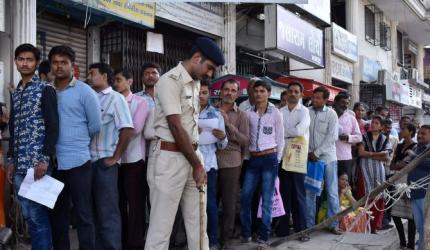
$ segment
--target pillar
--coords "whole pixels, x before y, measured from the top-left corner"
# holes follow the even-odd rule
[[[346,0],[346,22],[347,30],[358,37],[359,31],[359,27],[360,21],[360,1],[356,0]],[[359,63],[360,61],[358,57],[357,62],[353,62],[353,81],[350,92],[351,96],[351,103],[354,103],[360,100],[360,72],[360,65]],[[358,51],[358,55],[360,55],[360,51]]]
[[[12,27],[12,31],[11,38],[12,36],[11,44],[12,50],[16,50],[14,49],[21,44],[26,43],[32,44],[36,46],[36,11],[37,1],[33,0],[16,0],[11,2]],[[19,73],[14,66],[13,70],[11,82],[16,86],[20,79]]]
[[[231,3],[227,3],[229,4],[225,4],[225,14],[224,33],[224,37],[222,38],[221,45],[225,58],[226,62],[224,66],[222,67],[221,72],[222,75],[229,74],[236,74],[236,5]]]

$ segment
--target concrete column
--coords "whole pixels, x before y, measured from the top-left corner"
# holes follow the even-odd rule
[[[19,44],[28,43],[32,44],[36,46],[36,21],[37,23],[36,14],[36,9],[37,1],[31,0],[16,0],[11,2],[12,6],[12,42],[11,40],[12,48],[10,49],[14,50]],[[20,80],[20,76],[18,72],[14,66],[11,82],[16,86]]]
[[[425,54],[424,47],[422,44],[418,44],[418,48],[417,61],[418,79],[423,81],[424,79],[424,58]]]
[[[397,71],[397,52],[398,48],[397,39],[397,30],[398,22],[396,21],[391,21],[390,25],[391,25],[390,29],[391,37],[391,42],[392,66],[392,70],[393,72]]]
[[[360,1],[356,0],[346,0],[346,22],[347,30],[358,37],[359,31],[359,27],[360,21]],[[360,100],[359,94],[360,90],[360,69],[359,58],[358,61],[353,63],[353,83],[350,90],[351,98],[351,102],[352,104]],[[360,55],[360,51],[358,51],[358,55]]]
[[[332,77],[331,66],[332,46],[332,31],[330,27],[326,28],[325,28],[324,32],[325,42],[324,40],[325,46],[325,60],[324,83],[332,85]]]
[[[88,39],[87,38],[88,44],[88,49],[87,53],[88,65],[92,64],[93,63],[100,62],[101,58],[100,53],[101,53],[100,40],[100,27],[96,26],[90,26],[87,33]]]
[[[222,67],[221,72],[222,75],[227,74],[236,74],[236,4],[225,4],[225,15],[224,32],[224,36],[221,42],[221,46],[224,53],[225,58],[226,62],[224,66]]]

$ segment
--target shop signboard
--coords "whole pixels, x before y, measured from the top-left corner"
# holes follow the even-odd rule
[[[298,6],[309,13],[321,20],[327,24],[330,25],[331,15],[331,4],[330,0],[307,0],[307,3],[303,4],[295,4]]]
[[[5,0],[0,0],[0,30],[1,32],[5,32]]]
[[[155,3],[131,1],[127,0],[94,0],[90,1],[80,0],[71,0],[84,5],[110,14],[116,16],[126,19],[130,21],[135,22],[150,28],[154,28],[155,16]]]
[[[385,87],[386,89],[386,100],[394,102],[405,105],[410,105],[410,89],[409,84],[407,80],[400,80],[394,81],[396,80],[391,79],[391,81],[386,81]]]
[[[353,70],[353,64],[349,62],[335,56],[332,56],[331,61],[332,77],[338,80],[348,83],[352,84],[353,82],[353,75],[354,71]]]
[[[371,59],[364,56],[360,56],[360,61],[361,61],[360,65],[361,69],[361,80],[368,83],[375,82],[378,80],[378,73],[382,68],[381,64],[377,61]]]
[[[265,5],[265,49],[270,50],[275,50],[278,52],[286,55],[308,65],[319,68],[325,66],[324,55],[324,42],[323,31],[310,23],[298,17],[298,16],[279,5]]]
[[[358,59],[358,53],[357,49],[358,47],[357,36],[356,36],[339,26],[335,23],[332,23],[332,43],[333,53],[344,58],[353,62],[356,62]]]
[[[217,36],[222,37],[224,33],[224,16],[209,10],[201,7],[192,3],[188,3],[170,2],[171,1],[163,2],[161,1],[156,3],[156,16],[169,21],[183,25],[187,27],[208,33]]]
[[[409,105],[416,108],[422,108],[423,92],[421,88],[416,86],[410,85],[410,101]]]

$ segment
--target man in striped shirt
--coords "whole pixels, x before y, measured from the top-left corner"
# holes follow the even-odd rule
[[[126,149],[129,142],[133,134],[133,123],[127,102],[123,96],[112,89],[113,81],[113,72],[109,65],[105,63],[96,63],[89,66],[89,71],[88,80],[99,98],[101,107],[102,125],[100,130],[91,141],[91,157],[93,164],[93,193],[95,216],[96,249],[122,249],[121,244],[121,221],[118,203],[118,162]]]

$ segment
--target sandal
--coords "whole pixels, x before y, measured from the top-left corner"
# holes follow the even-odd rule
[[[310,240],[310,238],[309,234],[304,234],[306,235],[303,235],[299,237],[299,241],[304,242],[306,242]]]
[[[269,250],[270,247],[268,243],[266,242],[260,241],[258,244],[258,245],[256,249],[257,250]]]

